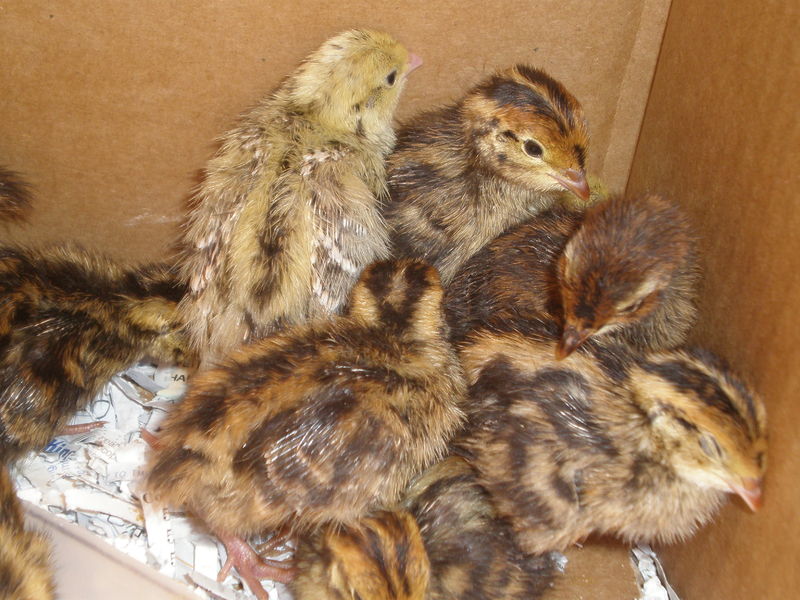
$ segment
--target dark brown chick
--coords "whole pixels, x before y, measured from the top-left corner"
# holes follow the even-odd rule
[[[642,351],[673,348],[682,343],[696,318],[695,293],[699,275],[694,236],[685,216],[673,202],[653,195],[641,197],[613,197],[590,207],[585,211],[556,207],[540,214],[497,238],[462,267],[447,290],[446,311],[454,341],[459,342],[474,328],[492,324],[501,328],[504,321],[527,317],[551,322],[561,340],[556,351],[561,358],[567,356],[590,337],[600,344],[622,341]]]
[[[344,600],[423,600],[427,599],[430,565],[417,522],[409,512],[403,510],[375,512],[374,516],[364,518],[354,527],[329,525],[314,535],[302,538],[295,553],[299,575],[289,585],[295,600],[328,600],[335,597]]]
[[[185,400],[168,417],[152,462],[147,488],[164,503],[187,508],[204,521],[230,547],[242,548],[241,537],[290,525],[300,533],[330,522],[352,526],[372,508],[396,502],[412,476],[442,455],[448,440],[461,424],[464,387],[460,366],[447,338],[441,303],[443,293],[436,270],[417,261],[377,262],[364,271],[351,296],[346,315],[290,328],[233,352],[220,366],[195,377]],[[262,574],[287,579],[288,574],[263,568],[250,557],[238,559],[236,568],[256,594],[266,597],[257,580]]]
[[[477,475],[462,457],[449,457],[426,470],[412,482],[399,507],[393,511],[379,511],[373,516],[361,520],[356,528],[328,527],[301,541],[296,553],[299,575],[291,585],[296,600],[313,600],[336,597],[366,600],[409,598],[433,600],[466,600],[470,598],[490,598],[510,600],[528,600],[539,598],[553,578],[553,564],[549,557],[531,557],[524,555],[517,545],[510,526],[496,515],[488,494],[477,482]]]
[[[17,497],[6,464],[0,464],[0,588],[3,600],[49,600],[55,597],[55,589],[50,562],[50,550],[48,541],[44,535],[26,528],[20,503]]]
[[[474,598],[488,598],[510,600],[532,600],[541,597],[551,585],[556,570],[550,556],[537,557],[525,555],[518,546],[509,523],[498,516],[487,491],[478,483],[476,474],[463,458],[452,456],[433,466],[417,478],[406,493],[402,506],[414,515],[420,528],[430,562],[431,574],[427,600],[466,600]]]
[[[555,341],[529,335],[482,332],[474,335],[462,354],[470,388],[468,431],[458,443],[480,475],[479,480],[488,489],[499,512],[510,520],[523,550],[532,553],[561,550],[593,533],[617,535],[628,541],[671,542],[688,537],[713,517],[729,492],[738,493],[754,511],[760,504],[761,481],[766,465],[766,418],[763,403],[708,352],[676,351],[639,355],[622,347],[597,349],[595,356],[581,351],[559,362],[554,357]]]
[[[187,341],[176,318],[177,303],[184,291],[174,272],[162,264],[139,268],[123,268],[104,256],[75,247],[58,246],[40,250],[0,247],[0,458],[4,463],[13,460],[30,451],[43,447],[67,422],[74,412],[90,401],[114,374],[147,355],[163,360],[186,361]]]
[[[206,175],[190,209],[183,238],[182,271],[192,290],[180,307],[204,364],[209,364],[243,342],[263,337],[279,326],[300,323],[311,317],[339,312],[363,268],[375,260],[388,258],[388,231],[379,209],[386,194],[385,158],[395,144],[392,117],[407,76],[421,61],[388,35],[377,31],[351,30],[331,38],[305,60],[274,93],[240,118],[239,125],[223,137],[221,149],[206,169]]]
[[[32,206],[32,196],[30,187],[18,174],[3,167],[0,167],[0,223],[9,222],[21,222],[26,220]]]
[[[542,71],[522,64],[495,74],[469,91],[458,103],[420,115],[399,132],[397,145],[388,162],[390,201],[384,212],[390,226],[395,255],[422,258],[438,268],[446,286],[464,262],[503,231],[551,206],[566,187],[586,201],[590,195],[584,172],[588,136],[581,105],[560,83]]]

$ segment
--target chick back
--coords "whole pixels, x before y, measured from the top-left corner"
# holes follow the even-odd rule
[[[292,328],[237,350],[219,366],[196,378],[188,395],[167,419],[148,480],[150,489],[167,504],[189,507],[214,528],[240,535],[277,527],[290,520],[300,529],[325,522],[353,523],[371,507],[396,500],[412,475],[440,456],[462,420],[463,376],[453,350],[447,342],[441,309],[441,288],[432,268],[416,263],[378,263],[367,269],[353,292],[347,315]]]
[[[299,576],[289,585],[294,597],[300,600],[325,600],[336,597],[354,600],[423,600],[428,597],[429,561],[417,523],[411,514],[402,510],[389,511],[377,511],[374,515],[361,519],[355,527],[328,526],[314,535],[302,537],[295,554]]]
[[[415,479],[404,496],[402,506],[414,515],[421,531],[431,566],[428,600],[467,600],[473,598],[491,598],[509,600],[539,599],[551,587],[555,572],[554,564],[550,556],[533,556],[524,554],[517,544],[510,524],[498,515],[488,493],[478,482],[477,474],[462,457],[451,456],[431,467]]]
[[[678,407],[686,406],[690,389],[678,378],[679,386],[652,384],[653,400],[648,407],[637,382],[644,372],[654,369],[661,356],[642,357],[622,346],[582,349],[561,362],[553,358],[554,341],[529,335],[479,333],[462,355],[470,384],[467,431],[455,442],[479,473],[479,480],[490,492],[499,512],[511,521],[523,549],[532,553],[561,550],[593,533],[619,535],[628,541],[672,541],[686,538],[714,515],[726,496],[723,491],[688,480],[677,471],[674,455],[684,446],[697,453],[701,450],[692,437],[713,412],[733,423],[728,411],[735,411],[708,377],[693,383],[703,396],[696,401],[701,420],[691,421]],[[674,415],[678,440],[665,441],[655,433],[659,415]]]
[[[57,246],[40,250],[6,247],[0,249],[0,412],[0,446],[4,460],[12,460],[26,452],[43,446],[77,409],[90,400],[115,373],[147,355],[166,360],[189,360],[186,340],[175,314],[176,305],[185,290],[167,265],[152,265],[139,269],[121,267],[106,257],[76,247]]]

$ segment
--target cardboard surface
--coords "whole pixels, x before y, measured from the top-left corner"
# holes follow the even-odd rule
[[[616,189],[628,179],[631,192],[656,191],[681,200],[703,235],[702,251],[707,274],[702,296],[702,319],[694,339],[725,356],[760,389],[767,403],[771,427],[770,463],[763,512],[751,516],[738,501],[726,507],[717,523],[688,544],[666,549],[669,578],[684,599],[789,598],[796,596],[800,518],[794,508],[800,461],[800,439],[795,433],[800,392],[800,353],[795,337],[800,328],[800,212],[798,206],[800,136],[795,106],[799,97],[800,49],[794,29],[800,18],[798,3],[772,0],[759,4],[737,0],[721,4],[674,0],[662,44],[660,39],[669,0],[621,0],[611,3],[545,0],[534,3],[465,1],[378,3],[360,0],[334,4],[308,0],[295,6],[254,0],[165,3],[154,0],[113,2],[16,0],[0,4],[0,162],[27,174],[39,196],[31,227],[0,230],[0,239],[33,242],[73,239],[131,261],[162,257],[170,245],[182,206],[220,133],[326,37],[347,27],[368,26],[388,30],[425,58],[425,66],[413,75],[401,104],[399,117],[453,98],[491,70],[522,60],[541,66],[563,80],[585,105],[593,134],[588,166]],[[627,568],[618,549],[602,548],[587,563],[587,585],[572,598],[634,598],[636,593],[610,587]],[[631,158],[647,101],[647,110],[631,170]],[[659,61],[649,98],[651,73]]]
[[[800,475],[800,438],[797,433],[800,416],[800,350],[796,337],[800,329],[800,205],[800,124],[796,115],[800,90],[800,41],[795,28],[800,19],[798,2],[727,2],[723,12],[719,4],[674,0],[629,185],[631,191],[655,190],[680,200],[690,213],[703,237],[701,248],[706,274],[701,297],[701,320],[693,340],[723,355],[762,392],[768,410],[770,445],[763,511],[753,516],[738,500],[727,506],[716,523],[688,544],[671,547],[664,556],[671,582],[683,599],[797,598],[800,585],[800,516],[796,508]]]
[[[564,82],[585,105],[592,137],[588,166],[617,188],[624,185],[642,116],[669,0],[621,0],[611,3],[589,3],[579,0],[541,0],[534,3],[461,1],[384,3],[362,0],[333,3],[309,0],[293,4],[259,0],[202,0],[170,4],[156,0],[100,2],[84,0],[12,0],[0,4],[0,89],[0,162],[28,175],[39,196],[31,227],[0,231],[4,239],[35,241],[74,239],[132,261],[163,257],[172,241],[183,203],[196,183],[198,172],[215,150],[214,139],[230,127],[236,116],[271,90],[300,60],[332,34],[351,27],[366,26],[389,31],[423,57],[426,64],[412,76],[399,109],[400,118],[453,99],[493,70],[521,61],[543,67]]]

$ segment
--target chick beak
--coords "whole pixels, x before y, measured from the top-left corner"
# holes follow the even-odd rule
[[[590,191],[586,177],[585,172],[567,168],[562,170],[557,174],[551,174],[552,177],[567,189],[583,200],[588,201],[590,197]]]
[[[556,352],[556,356],[557,360],[562,360],[567,357],[575,351],[593,332],[592,330],[585,330],[577,331],[574,327],[566,326],[562,336],[557,345]]]
[[[762,499],[761,480],[753,478],[742,478],[740,484],[729,483],[732,492],[740,496],[753,512],[757,511],[762,505]]]
[[[423,62],[422,58],[418,55],[412,52],[409,55],[409,61],[407,70],[405,74],[407,76],[417,68],[421,66]]]

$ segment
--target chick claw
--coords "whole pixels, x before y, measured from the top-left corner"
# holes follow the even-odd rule
[[[240,537],[227,535],[218,536],[225,546],[227,553],[227,559],[217,577],[217,582],[223,582],[234,566],[251,591],[260,600],[269,600],[269,595],[260,584],[260,579],[269,579],[283,583],[289,583],[297,574],[297,569],[293,567],[286,567],[284,562],[261,558],[249,544]]]

